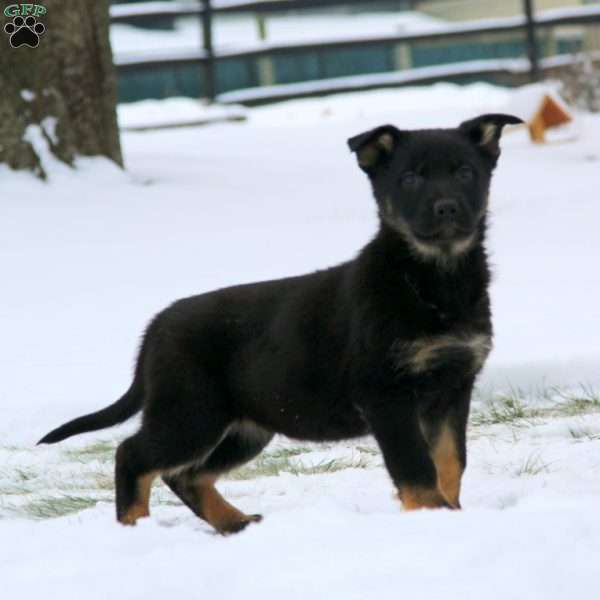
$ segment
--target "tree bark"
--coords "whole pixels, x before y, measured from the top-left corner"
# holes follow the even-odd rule
[[[122,160],[116,115],[116,81],[109,38],[109,0],[95,0],[91,2],[76,0],[38,0],[48,11],[36,19],[46,27],[36,48],[23,45],[16,48],[10,46],[9,36],[1,29],[13,19],[2,14],[0,32],[0,161],[15,169],[27,169],[46,179],[43,157],[45,145],[57,159],[72,166],[76,156],[106,156],[122,167]]]

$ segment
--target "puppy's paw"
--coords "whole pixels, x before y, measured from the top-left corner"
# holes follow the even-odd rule
[[[415,486],[406,486],[398,490],[398,495],[405,510],[410,511],[423,509],[444,508],[455,508],[450,505],[441,493],[435,488],[430,488]]]
[[[244,515],[242,518],[226,522],[219,525],[218,532],[223,535],[229,535],[241,532],[251,523],[260,523],[263,519],[262,515],[258,514],[253,515]]]

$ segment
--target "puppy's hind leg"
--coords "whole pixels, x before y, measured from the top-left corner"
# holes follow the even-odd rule
[[[225,535],[239,532],[252,522],[259,522],[263,519],[261,515],[247,515],[225,500],[216,488],[215,484],[217,477],[196,472],[192,469],[188,472],[183,472],[175,476],[168,476],[163,479],[174,493],[199,517],[214,527],[218,533]]]
[[[149,516],[149,503],[151,487],[153,482],[159,471],[156,467],[152,467],[141,431],[120,444],[117,450],[115,473],[117,519],[124,525],[135,525],[138,518]]]
[[[149,499],[152,482],[160,474],[194,462],[204,461],[223,438],[231,422],[225,403],[216,393],[209,394],[208,386],[204,385],[204,400],[199,400],[197,395],[178,396],[173,393],[150,399],[150,408],[145,410],[143,426],[136,434],[126,440],[118,447],[116,457],[116,492],[117,518],[122,524],[133,525],[139,517],[149,516]]]
[[[262,519],[261,515],[247,515],[240,511],[225,500],[214,486],[219,475],[245,463],[259,454],[272,438],[272,433],[247,423],[233,425],[228,433],[203,464],[197,464],[175,473],[163,475],[163,480],[171,489],[196,515],[209,523],[221,534],[235,533],[245,528],[249,523],[258,522]]]

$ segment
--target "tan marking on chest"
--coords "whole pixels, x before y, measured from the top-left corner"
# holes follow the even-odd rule
[[[398,346],[396,352],[398,360],[397,369],[402,370],[407,370],[413,374],[421,374],[438,365],[445,355],[460,354],[466,352],[472,356],[472,371],[477,371],[482,367],[492,347],[491,336],[481,333],[463,335],[449,334],[421,338]]]

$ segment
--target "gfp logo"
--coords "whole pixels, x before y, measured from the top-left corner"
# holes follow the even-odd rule
[[[9,40],[12,47],[17,48],[21,46],[27,46],[31,48],[36,48],[39,44],[39,37],[45,33],[45,27],[37,18],[46,14],[47,10],[44,6],[33,4],[13,4],[6,7],[4,11],[4,15],[13,20],[4,26],[4,31],[10,36]]]

